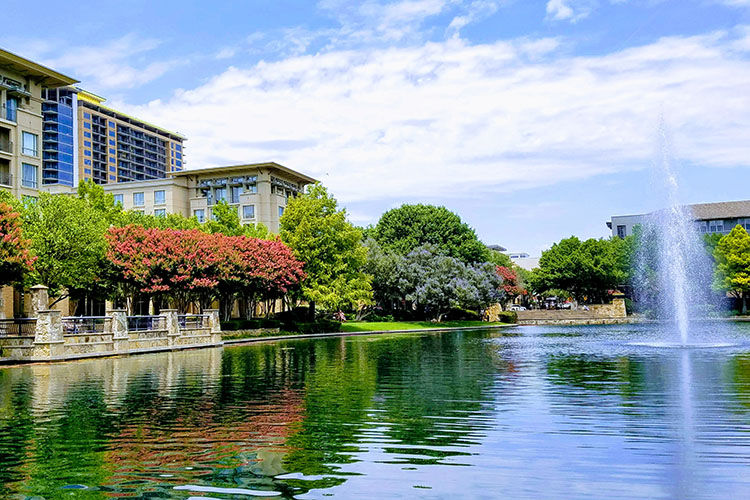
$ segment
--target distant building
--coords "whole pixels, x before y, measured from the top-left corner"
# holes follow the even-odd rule
[[[43,178],[42,169],[43,156],[47,155],[41,140],[43,131],[42,109],[43,103],[43,92],[48,89],[71,85],[77,81],[48,68],[4,50],[0,49],[0,189],[6,189],[19,199],[35,196]]]
[[[134,210],[151,215],[162,216],[172,213],[195,217],[202,222],[212,217],[212,207],[223,200],[236,209],[242,224],[264,224],[271,232],[278,233],[280,218],[290,197],[300,194],[305,185],[315,183],[315,179],[273,162],[198,169],[170,173],[167,178],[104,185],[105,191],[112,193],[125,210]]]
[[[166,178],[168,172],[184,170],[184,136],[122,113],[104,105],[104,98],[77,87],[70,86],[63,88],[44,91],[43,115],[44,119],[44,185],[58,184],[73,187],[77,186],[79,180],[91,180],[99,184],[139,181]]]
[[[750,230],[750,200],[737,201],[696,204],[686,206],[692,217],[697,230],[702,234],[727,234],[738,224]],[[633,228],[638,225],[647,223],[650,218],[657,216],[659,212],[652,212],[647,214],[618,216],[614,216],[606,224],[612,231],[612,235],[623,238],[633,234]]]

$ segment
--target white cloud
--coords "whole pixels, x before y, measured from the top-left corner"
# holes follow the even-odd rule
[[[95,91],[104,91],[112,89],[128,89],[137,87],[157,79],[183,62],[178,60],[165,60],[152,62],[154,57],[149,56],[161,45],[161,41],[154,38],[146,38],[131,34],[97,45],[77,46],[65,46],[65,44],[34,40],[24,41],[24,55],[41,62],[48,66],[58,69],[81,80],[84,86]],[[143,56],[149,54],[148,59]]]
[[[651,44],[601,56],[571,57],[556,53],[557,40],[531,39],[472,45],[458,39],[409,47],[369,50],[343,50],[258,63],[248,69],[230,68],[199,87],[177,93],[170,99],[124,110],[188,135],[189,168],[274,160],[323,180],[343,202],[392,199],[410,201],[426,197],[463,197],[535,187],[649,166],[657,118],[662,111],[673,129],[679,158],[701,166],[745,165],[750,157],[750,69],[746,52],[737,50],[738,34],[720,32],[702,36],[665,38]]]
[[[589,16],[592,11],[598,6],[598,0],[548,0],[546,7],[547,18],[552,20],[559,21],[567,20],[574,23]]]

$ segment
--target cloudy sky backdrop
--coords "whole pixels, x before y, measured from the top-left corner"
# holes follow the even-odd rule
[[[375,223],[383,211],[406,202],[440,203],[459,213],[488,242],[535,254],[565,236],[599,237],[609,235],[605,223],[611,215],[637,213],[660,208],[662,201],[652,166],[658,149],[657,130],[663,120],[671,138],[670,150],[681,173],[685,203],[750,199],[750,0],[363,0],[203,2],[136,0],[114,4],[40,2],[33,23],[5,23],[0,46],[79,78],[86,89],[107,97],[109,105],[187,135],[187,168],[273,160],[314,176],[330,188],[357,224]],[[27,5],[17,2],[5,6],[6,19],[28,18]]]

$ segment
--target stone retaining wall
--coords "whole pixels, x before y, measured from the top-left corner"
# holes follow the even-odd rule
[[[116,310],[108,311],[104,326],[104,331],[98,332],[65,333],[60,311],[54,310],[37,311],[36,325],[34,335],[0,337],[0,357],[4,362],[25,361],[49,361],[124,354],[181,349],[222,345],[221,333],[218,310],[205,310],[209,321],[201,328],[180,328],[177,310],[163,310],[160,316],[165,318],[158,324],[165,325],[167,329],[135,331],[129,331],[127,317],[124,310]]]
[[[624,299],[613,299],[612,304],[597,304],[588,306],[589,310],[584,310],[582,306],[575,310],[540,310],[518,311],[518,324],[523,325],[533,325],[554,324],[558,325],[577,324],[600,324],[623,323],[628,322]]]

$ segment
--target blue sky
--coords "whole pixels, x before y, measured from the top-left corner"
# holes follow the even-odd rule
[[[485,241],[536,255],[563,236],[600,237],[609,235],[605,223],[611,215],[637,213],[659,208],[662,201],[651,167],[658,146],[656,130],[662,117],[671,133],[674,161],[680,169],[685,203],[750,199],[750,0],[430,0],[181,2],[136,0],[127,2],[36,3],[32,23],[5,23],[0,46],[81,79],[83,87],[107,97],[110,105],[187,135],[188,168],[273,160],[314,176],[329,186],[357,224],[375,223],[383,211],[406,202],[440,203],[459,213]],[[26,4],[15,2],[5,7],[6,19],[30,19]]]

